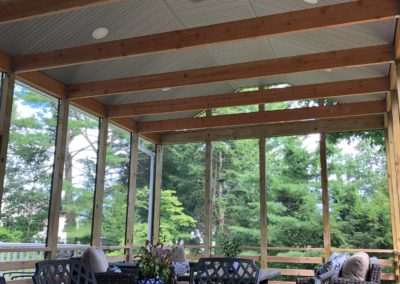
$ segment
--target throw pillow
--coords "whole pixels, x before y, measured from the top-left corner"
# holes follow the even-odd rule
[[[174,272],[176,276],[182,276],[189,272],[190,267],[188,262],[173,262]]]
[[[84,263],[95,273],[107,272],[108,268],[108,262],[103,250],[100,248],[88,247],[83,253],[81,258]]]
[[[359,280],[364,281],[367,277],[369,266],[369,255],[363,252],[360,252],[355,254],[345,261],[342,268],[341,277],[355,280]]]

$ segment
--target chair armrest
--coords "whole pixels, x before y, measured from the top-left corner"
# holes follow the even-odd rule
[[[338,276],[339,275],[339,271],[337,270],[333,270],[329,271],[320,275],[316,276],[317,279],[321,281],[325,281],[325,280],[329,279],[334,276]]]
[[[315,277],[316,278],[314,283],[317,284],[322,284],[329,283],[329,280],[333,277],[338,277],[339,275],[339,270],[332,270],[322,274]]]
[[[316,277],[312,276],[311,277],[307,276],[305,277],[297,277],[296,280],[296,284],[314,284],[316,279]]]

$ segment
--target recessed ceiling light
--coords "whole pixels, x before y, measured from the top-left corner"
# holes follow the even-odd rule
[[[309,4],[317,4],[318,2],[318,0],[305,0],[303,1]]]
[[[168,91],[172,88],[167,87],[165,88],[160,89],[163,91]]]
[[[99,40],[97,39],[101,39],[107,36],[109,31],[108,30],[108,29],[104,27],[100,27],[98,28],[97,28],[93,31],[92,36],[93,38]]]

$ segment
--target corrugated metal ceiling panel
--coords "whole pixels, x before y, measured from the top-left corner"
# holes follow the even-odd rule
[[[55,69],[51,69],[44,72],[54,77],[67,84],[73,84],[77,83],[111,79],[160,73],[187,69],[214,66],[215,62],[211,59],[203,49],[192,49],[190,50],[178,51],[166,53],[162,53],[136,57],[125,58],[109,61],[104,61]]]
[[[388,43],[392,43],[395,29],[395,21],[390,20],[379,22],[362,24],[344,27],[320,30],[275,37],[268,39],[277,57],[282,57],[298,55],[309,53],[313,53],[336,50],[368,46],[383,44]]]
[[[315,4],[309,4],[301,0],[249,0],[257,16],[271,15],[274,14],[287,12],[306,9],[317,7],[325,6],[348,2],[352,2],[355,0],[322,0]]]
[[[222,65],[262,60],[266,59],[270,59],[275,57],[273,50],[267,45],[265,39],[257,39],[255,40],[250,40],[230,43],[226,44],[210,46],[205,48],[210,56],[212,57],[217,64]]]
[[[186,0],[167,0],[165,1],[178,19],[187,27],[194,27],[226,22],[250,18],[255,16],[253,12],[248,5],[246,0],[206,0],[202,1]]]
[[[193,117],[200,112],[197,112],[199,111],[195,112],[181,112],[166,114],[159,115],[145,116],[136,116],[132,117],[134,120],[139,122],[142,121],[151,121],[166,120],[173,119],[186,118]]]
[[[330,72],[325,71],[311,72],[307,72],[301,73],[291,74],[287,76],[289,84],[296,85],[301,85],[317,83],[332,82],[337,81],[357,79],[377,77],[384,76],[388,76],[389,70],[389,64],[380,64],[366,67],[346,68],[342,68],[334,69]]]
[[[1,37],[0,46],[0,50],[12,55],[25,54],[48,51],[61,48],[83,45],[102,41],[96,41],[92,38],[92,31],[99,27],[107,27],[110,31],[108,36],[102,40],[107,41],[124,38],[134,37],[180,29],[184,28],[175,17],[157,0],[127,0],[118,4],[106,5],[50,16],[8,24],[0,25],[0,31]]]
[[[234,90],[230,84],[224,83],[216,83],[212,84],[208,84],[193,86],[176,88],[172,88],[167,91],[157,90],[142,92],[122,94],[107,96],[98,98],[98,100],[105,104],[110,105],[129,103],[142,102],[158,100],[162,100],[203,96],[213,94],[228,93]]]
[[[368,94],[360,96],[353,96],[343,97],[333,98],[340,102],[345,103],[351,103],[360,102],[373,101],[384,100],[386,96],[386,94],[384,93],[375,93],[373,94]]]

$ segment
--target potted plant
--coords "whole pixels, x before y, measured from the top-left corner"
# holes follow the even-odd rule
[[[136,257],[134,257],[138,259],[139,269],[139,276],[140,278],[138,282],[140,284],[160,284],[167,283],[171,276],[172,252],[169,250],[162,249],[164,245],[160,242],[154,245],[151,241],[146,241],[146,245],[141,247],[139,253]]]

